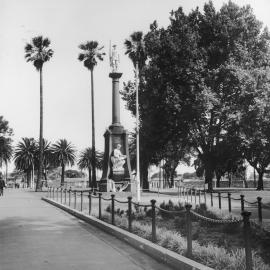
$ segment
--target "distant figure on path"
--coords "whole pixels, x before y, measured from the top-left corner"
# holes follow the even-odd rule
[[[1,173],[0,176],[0,196],[3,196],[3,190],[5,186],[6,188],[5,181],[3,179]]]

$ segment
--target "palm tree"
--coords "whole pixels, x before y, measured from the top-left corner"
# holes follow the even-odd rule
[[[78,165],[81,170],[86,169],[88,169],[89,179],[89,187],[92,187],[92,174],[93,162],[93,158],[92,149],[90,148],[86,148],[86,149],[82,151],[79,157],[78,164]],[[96,151],[96,168],[101,170],[102,168],[103,157],[103,153]]]
[[[136,97],[136,157],[137,155],[136,162],[136,167],[137,189],[137,200],[140,201],[140,164],[139,141],[139,104],[138,87],[139,83],[138,81],[140,77],[140,73],[144,65],[147,58],[145,51],[143,39],[143,33],[139,31],[130,35],[130,39],[129,40],[125,40],[124,44],[126,48],[126,52],[133,63],[135,70]]]
[[[22,141],[18,143],[15,150],[14,157],[15,166],[17,170],[22,171],[27,174],[27,182],[28,188],[30,185],[31,177],[31,173],[33,169],[34,165],[36,152],[38,147],[36,141],[32,138],[22,138]]]
[[[7,182],[8,168],[8,161],[9,163],[12,157],[13,152],[13,148],[11,144],[12,140],[10,138],[6,138],[2,136],[0,138],[0,167],[2,167],[2,164],[5,163],[6,169],[6,180]]]
[[[78,59],[79,61],[83,61],[84,65],[91,73],[91,94],[92,116],[92,155],[93,183],[93,187],[97,187],[96,180],[96,161],[95,140],[95,128],[94,107],[94,87],[93,72],[94,68],[97,64],[97,60],[103,61],[103,58],[105,54],[102,50],[105,47],[99,47],[99,45],[97,41],[88,41],[84,44],[79,45],[79,48],[83,51],[79,54]]]
[[[52,152],[51,143],[49,142],[45,139],[43,139],[43,175],[45,180],[47,181],[47,172],[49,169],[53,169],[57,167],[56,163],[55,165],[54,162],[54,157]],[[37,168],[39,164],[39,151],[37,151],[35,158],[35,168]]]
[[[139,31],[138,31],[136,32],[135,32],[130,35],[130,39],[126,39],[124,43],[126,50],[125,54],[127,54],[131,60],[134,66],[134,67],[139,74],[140,72],[145,65],[145,64],[147,57],[145,50],[145,48],[143,38],[143,32]]]
[[[55,163],[56,164],[62,168],[61,179],[61,186],[63,186],[64,185],[64,181],[65,167],[70,165],[73,166],[75,161],[75,150],[71,143],[69,141],[68,143],[66,139],[60,139],[59,141],[52,145],[52,148],[51,148]]]
[[[32,39],[31,42],[26,44],[25,49],[25,57],[27,62],[33,62],[33,64],[39,73],[40,75],[40,126],[39,149],[39,166],[37,182],[36,187],[36,191],[41,189],[41,182],[43,170],[43,161],[42,163],[43,157],[43,80],[42,76],[43,64],[48,61],[50,60],[50,59],[53,55],[53,50],[49,48],[50,44],[50,40],[48,38],[44,38],[41,36],[37,36]]]

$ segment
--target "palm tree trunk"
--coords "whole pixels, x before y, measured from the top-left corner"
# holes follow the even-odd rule
[[[89,187],[93,186],[92,185],[92,178],[91,173],[92,175],[91,168],[91,167],[88,168],[89,174]]]
[[[92,167],[93,165],[92,172],[92,184],[95,189],[97,187],[96,178],[96,159],[95,142],[95,125],[94,108],[94,85],[93,72],[93,68],[91,71],[91,93],[92,117]]]
[[[62,166],[61,180],[61,186],[64,186],[64,176],[65,170],[65,166],[63,163],[62,165],[61,168]]]
[[[43,87],[42,72],[42,68],[41,66],[40,73],[40,128],[39,147],[39,165],[38,176],[36,186],[36,191],[39,191],[41,188],[40,184],[41,184],[42,177],[43,171]]]

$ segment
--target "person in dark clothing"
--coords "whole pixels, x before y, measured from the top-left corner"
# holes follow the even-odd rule
[[[0,196],[3,196],[3,192],[5,186],[6,188],[5,182],[0,175]]]

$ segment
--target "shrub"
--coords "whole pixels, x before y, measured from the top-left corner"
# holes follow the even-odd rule
[[[181,211],[185,209],[185,207],[180,203],[179,203],[176,205],[170,200],[169,199],[168,203],[162,202],[159,207],[162,209],[169,211]],[[158,214],[164,219],[173,219],[175,216],[179,216],[179,214],[173,213],[168,213],[163,211],[159,211]]]

